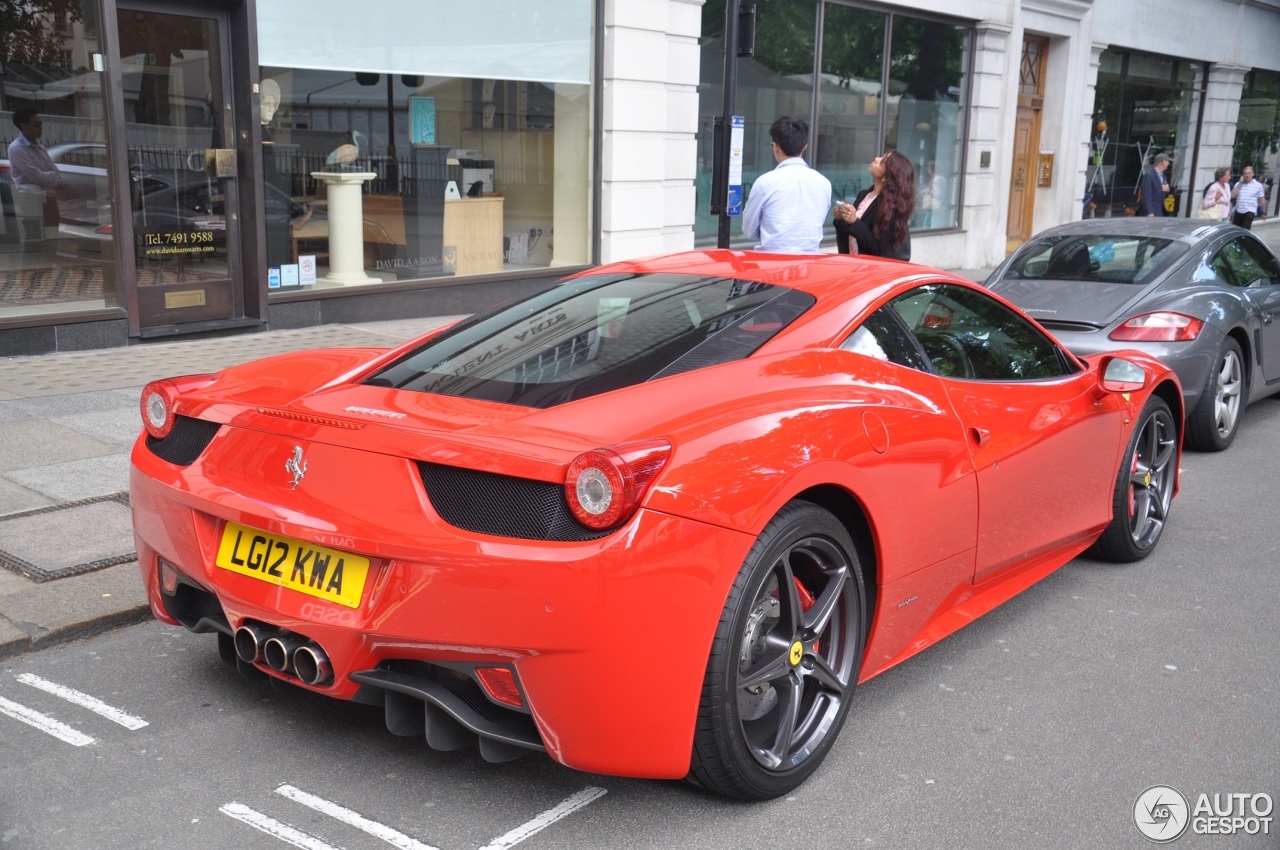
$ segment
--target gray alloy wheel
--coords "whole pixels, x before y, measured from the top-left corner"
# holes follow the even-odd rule
[[[710,655],[700,704],[689,779],[715,793],[742,799],[763,800],[789,793],[815,771],[834,742],[845,717],[860,668],[865,630],[865,593],[855,548],[846,530],[830,513],[809,502],[793,502],[784,507],[764,530],[749,554],[729,595]]]
[[[1222,451],[1229,447],[1235,438],[1247,397],[1244,375],[1244,358],[1239,344],[1229,336],[1223,342],[1205,388],[1195,410],[1188,418],[1188,442],[1192,448],[1202,451]]]
[[[1154,551],[1166,524],[1176,483],[1178,452],[1178,431],[1167,402],[1153,395],[1146,403],[1122,461],[1113,494],[1113,516],[1111,522],[1089,552],[1111,561],[1130,562],[1140,560]]]

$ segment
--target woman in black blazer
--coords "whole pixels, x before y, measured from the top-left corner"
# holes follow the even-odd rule
[[[873,185],[858,194],[853,204],[841,202],[835,208],[836,249],[841,253],[851,253],[851,243],[857,247],[855,253],[909,260],[911,252],[908,224],[914,211],[916,199],[914,169],[908,157],[896,151],[890,151],[872,160],[868,170],[873,179]]]

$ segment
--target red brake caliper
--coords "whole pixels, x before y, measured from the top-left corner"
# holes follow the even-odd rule
[[[800,581],[799,579],[793,576],[793,580],[797,589],[798,597],[803,611],[807,611],[811,609],[816,602],[815,598]],[[819,651],[820,642],[815,642],[814,647],[815,652]]]

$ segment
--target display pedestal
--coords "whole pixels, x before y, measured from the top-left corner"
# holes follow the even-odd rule
[[[369,276],[364,272],[364,243],[362,197],[362,184],[377,177],[374,172],[312,172],[311,176],[326,185],[330,265],[328,274],[317,282],[345,285],[379,283],[380,279]]]

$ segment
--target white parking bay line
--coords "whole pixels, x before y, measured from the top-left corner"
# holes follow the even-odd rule
[[[33,674],[25,673],[17,676],[18,681],[56,696],[87,709],[131,730],[135,731],[149,725],[147,721],[110,706],[95,697],[45,679]]]
[[[22,705],[0,697],[0,712],[75,746],[83,746],[94,743],[95,739],[76,730],[46,715]]]
[[[496,839],[480,850],[505,850],[519,843],[585,806],[607,793],[605,789],[590,786],[568,798],[553,808],[537,816],[521,826]]]
[[[258,830],[304,850],[338,850],[321,840],[261,813],[247,806],[234,801],[221,807],[219,811]]]
[[[277,793],[361,830],[390,844],[400,850],[436,850],[436,848],[418,841],[390,827],[367,818],[352,810],[309,793],[286,783],[276,789]]]

